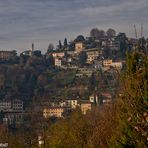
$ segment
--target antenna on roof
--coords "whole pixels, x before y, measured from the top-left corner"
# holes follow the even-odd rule
[[[141,24],[141,39],[143,36],[143,24]]]

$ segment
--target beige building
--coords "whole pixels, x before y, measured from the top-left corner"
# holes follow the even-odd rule
[[[103,60],[103,66],[111,67],[109,66],[111,66],[113,61],[110,59],[106,59],[108,60]]]
[[[65,113],[65,108],[63,107],[51,107],[43,109],[43,116],[44,118],[55,117],[59,118],[63,117],[64,111]]]
[[[114,62],[110,59],[111,60],[104,60],[103,62],[103,66],[108,67],[113,67],[118,69],[122,69],[123,65],[122,62]]]
[[[99,51],[93,50],[95,51],[87,51],[87,63],[91,63],[95,61],[96,59],[97,61],[97,57],[98,58],[100,54]]]
[[[61,67],[62,65],[62,60],[63,59],[59,58],[56,57],[54,61],[55,65],[56,66]]]
[[[76,42],[75,45],[75,52],[78,53],[79,53],[85,49],[85,46],[83,42]]]
[[[80,105],[81,109],[81,111],[84,115],[85,114],[89,111],[91,110],[92,106],[91,102],[87,101],[83,101],[85,102],[81,102],[81,107]]]
[[[11,58],[16,56],[16,52],[14,51],[0,51],[0,60],[9,60]]]

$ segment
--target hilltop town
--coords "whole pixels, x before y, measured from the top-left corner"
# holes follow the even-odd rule
[[[90,36],[86,37],[79,35],[72,41],[68,42],[66,37],[63,42],[60,40],[58,45],[54,49],[54,45],[50,43],[45,54],[42,54],[41,50],[36,50],[33,43],[31,48],[23,52],[18,55],[16,51],[1,50],[0,53],[0,122],[3,129],[8,128],[12,133],[23,129],[32,130],[37,134],[34,138],[38,136],[40,137],[37,143],[41,145],[45,142],[42,138],[43,136],[41,127],[37,124],[46,124],[50,122],[53,123],[64,118],[69,118],[75,112],[79,111],[84,115],[85,115],[95,108],[103,108],[112,104],[118,97],[123,95],[121,91],[122,87],[119,83],[122,73],[126,67],[127,53],[133,51],[141,52],[147,55],[148,41],[143,36],[139,39],[135,38],[128,38],[125,33],[118,33],[118,35],[114,29],[108,29],[105,33],[105,31],[94,28],[90,31]],[[33,123],[36,127],[32,127]]]

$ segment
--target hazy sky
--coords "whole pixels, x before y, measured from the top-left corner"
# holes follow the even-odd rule
[[[22,51],[30,47],[32,42],[36,43],[35,44],[35,48],[41,49],[45,50],[49,43],[57,44],[59,39],[63,41],[66,36],[69,40],[73,40],[77,35],[82,34],[86,36],[89,35],[91,28],[95,27],[106,30],[110,27],[114,29],[118,32],[125,32],[129,36],[134,36],[134,32],[133,25],[136,24],[139,35],[140,35],[140,24],[143,23],[144,25],[144,33],[145,37],[148,37],[148,0],[0,0],[0,50],[11,49],[18,49],[18,51]]]

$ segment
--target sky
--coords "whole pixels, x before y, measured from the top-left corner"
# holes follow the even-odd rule
[[[73,40],[79,35],[89,36],[90,30],[95,27],[95,28],[107,30],[108,28],[112,28],[119,32],[124,32],[130,37],[135,37],[134,28],[134,24],[136,24],[139,37],[140,37],[141,28],[141,24],[145,25],[144,26],[144,35],[147,39],[148,35],[148,0],[0,0],[0,50],[11,50],[16,49],[19,53],[31,47],[31,44],[34,43],[36,49],[40,49],[44,52],[47,48],[49,43],[58,44],[59,40],[63,41],[66,36],[69,41]]]

